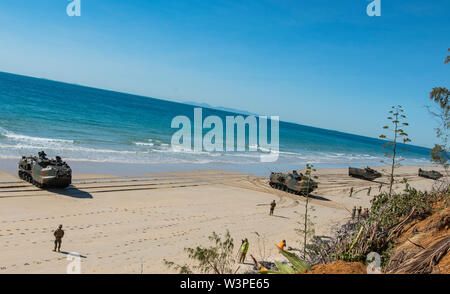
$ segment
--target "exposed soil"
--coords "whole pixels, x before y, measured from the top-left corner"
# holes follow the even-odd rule
[[[427,273],[450,274],[450,254],[448,254],[450,244],[450,207],[446,207],[443,200],[433,204],[434,213],[424,218],[414,220],[404,226],[395,239],[395,245],[390,254],[390,260],[385,269],[385,273]],[[367,274],[366,266],[362,263],[358,262],[346,262],[340,260],[327,264],[322,264],[314,266],[309,274]],[[432,250],[437,244],[439,248],[443,248],[438,255],[425,254],[426,252]],[[405,265],[418,264],[418,266],[407,266]]]
[[[307,274],[365,274],[367,273],[365,265],[359,262],[347,262],[340,260],[338,260],[328,264],[323,264],[317,265],[312,267],[312,271]]]
[[[450,224],[450,207],[445,208],[443,200],[434,204],[435,213],[421,220],[415,220],[405,226],[399,234],[395,241],[395,246],[391,252],[390,260],[384,271],[391,273],[418,273],[407,267],[403,267],[407,262],[415,259],[416,264],[422,262],[427,265],[419,273],[438,273],[446,274],[450,273],[450,255],[447,253],[450,240],[449,238],[450,234],[449,230]],[[426,256],[420,257],[426,250],[431,248],[443,240],[444,248],[439,256],[431,258],[427,262]]]

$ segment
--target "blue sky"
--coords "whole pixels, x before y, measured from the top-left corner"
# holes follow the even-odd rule
[[[82,0],[82,16],[69,18],[66,13],[67,0],[1,0],[0,5],[0,71],[28,75],[171,100],[203,102],[213,105],[241,109],[260,114],[279,115],[281,120],[375,137],[379,135],[390,106],[400,104],[404,106],[410,123],[409,133],[415,145],[431,146],[435,140],[433,128],[435,124],[426,111],[429,90],[436,86],[450,86],[450,65],[443,64],[450,42],[450,0],[382,0],[381,17],[369,17],[366,13],[367,0],[316,1],[288,0],[226,1],[204,0],[194,1]]]

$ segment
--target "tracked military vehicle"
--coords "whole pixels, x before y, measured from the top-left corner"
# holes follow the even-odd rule
[[[294,194],[301,195],[305,195],[310,193],[318,187],[318,183],[304,175],[295,170],[292,172],[283,173],[277,172],[278,173],[272,172],[270,176],[269,183],[270,186],[276,189],[282,190]]]
[[[357,168],[349,167],[349,176],[350,176],[367,180],[372,181],[382,176],[382,174],[371,168],[367,167],[363,169],[361,168]]]
[[[54,159],[48,159],[43,151],[38,153],[39,157],[33,156],[23,156],[19,163],[19,170],[18,174],[20,178],[40,188],[53,188],[51,187],[65,188],[71,184],[72,176],[72,171],[68,164],[62,161],[61,157],[58,156]]]
[[[433,170],[431,171],[426,171],[419,168],[419,170],[418,175],[422,177],[431,179],[436,180],[440,179],[440,178],[444,176],[439,172]]]
[[[282,186],[284,186],[284,182],[285,176],[283,173],[279,172],[271,172],[271,173],[269,181],[269,185],[274,188],[281,189]]]

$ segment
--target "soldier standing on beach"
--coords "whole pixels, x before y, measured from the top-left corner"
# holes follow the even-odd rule
[[[274,199],[270,205],[271,207],[270,206],[270,211],[269,215],[273,215],[274,210],[276,206],[276,203]]]
[[[64,231],[62,229],[62,225],[59,225],[58,229],[54,232],[55,240],[54,242],[55,246],[53,251],[59,250],[57,251],[60,252],[61,242],[62,244],[62,239],[64,235]]]
[[[362,210],[362,207],[360,206],[357,211],[357,219],[359,222],[361,214]]]
[[[352,220],[356,219],[355,218],[356,212],[356,206],[354,206],[352,210]]]

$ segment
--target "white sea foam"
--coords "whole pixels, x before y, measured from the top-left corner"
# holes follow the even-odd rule
[[[150,143],[149,141],[149,143],[143,142],[134,142],[135,145],[140,146],[150,146],[150,147],[155,145],[154,143]]]
[[[57,139],[51,138],[35,137],[18,134],[15,133],[4,129],[0,127],[0,134],[5,137],[16,141],[20,141],[38,143],[48,144],[49,143],[59,143],[70,144],[74,144],[74,141],[72,140]]]
[[[19,134],[0,128],[0,158],[18,158],[22,155],[34,154],[43,149],[51,156],[59,155],[68,160],[79,161],[122,163],[144,163],[148,164],[175,163],[185,163],[206,164],[211,163],[244,164],[259,163],[260,154],[271,151],[259,146],[251,146],[258,151],[236,152],[212,152],[174,149],[168,144],[156,139],[151,139],[135,142],[114,148],[96,148],[78,141],[59,139],[34,137]],[[285,151],[277,151],[279,155],[278,163],[283,164],[287,163],[301,166],[307,163],[330,165],[380,165],[384,157],[380,155],[347,153],[341,152],[321,152],[304,150],[299,152]],[[405,164],[428,164],[429,160],[425,158],[410,159],[406,157]]]

